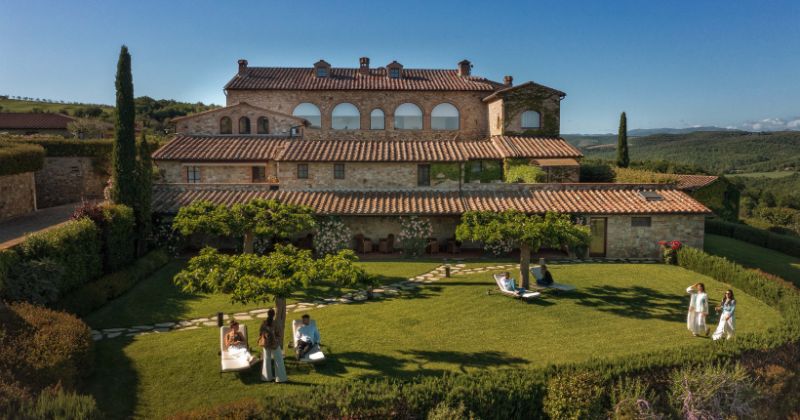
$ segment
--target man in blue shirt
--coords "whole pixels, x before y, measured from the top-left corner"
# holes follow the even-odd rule
[[[307,313],[302,316],[302,325],[296,330],[294,339],[297,343],[296,348],[296,355],[298,359],[305,357],[320,341],[320,335],[318,330],[315,325],[310,324],[310,317]]]
[[[525,292],[525,288],[517,288],[514,280],[511,276],[509,272],[505,272],[502,281],[503,286],[505,290],[516,293],[521,297]]]

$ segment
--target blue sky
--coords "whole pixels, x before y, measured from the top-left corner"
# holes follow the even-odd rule
[[[236,71],[236,59],[245,58],[254,66],[309,66],[321,57],[336,66],[356,67],[360,56],[369,56],[373,65],[382,65],[396,59],[408,67],[451,68],[464,57],[474,62],[473,72],[499,81],[508,73],[519,83],[530,79],[568,92],[562,106],[562,133],[615,132],[620,111],[626,110],[631,128],[678,127],[709,125],[767,128],[800,127],[800,1],[701,0],[647,1],[432,1],[223,1],[0,1],[0,94],[107,103],[112,103],[115,65],[120,44],[126,43],[132,52],[135,94],[189,101],[224,103],[222,87]]]

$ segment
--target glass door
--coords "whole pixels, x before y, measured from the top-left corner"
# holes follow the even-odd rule
[[[590,236],[591,234],[589,249],[589,255],[593,257],[606,257],[607,233],[607,218],[590,218]]]

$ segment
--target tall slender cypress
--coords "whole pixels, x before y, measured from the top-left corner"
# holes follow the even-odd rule
[[[116,78],[116,113],[115,128],[116,136],[113,149],[112,200],[117,203],[135,207],[137,193],[135,127],[135,114],[134,97],[131,67],[131,57],[126,46],[122,45],[119,55]]]
[[[617,152],[617,166],[623,168],[627,168],[630,162],[629,155],[627,137],[627,122],[626,113],[622,111],[620,118],[618,137]]]

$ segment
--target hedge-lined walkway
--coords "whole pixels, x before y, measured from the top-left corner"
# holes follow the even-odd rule
[[[205,327],[217,327],[216,317],[202,317],[190,319],[167,321],[153,324],[92,330],[92,336],[95,341],[111,338],[122,337],[131,337],[146,334],[193,330]],[[440,265],[429,272],[401,281],[378,287],[372,290],[372,299],[397,296],[412,291],[421,285],[437,282],[446,276],[446,265]],[[334,305],[364,301],[368,299],[367,290],[359,290],[338,296],[317,299],[312,301],[298,302],[287,305],[288,313],[302,312]],[[518,269],[520,264],[508,263],[504,264],[486,265],[475,267],[460,260],[454,260],[454,264],[449,264],[452,276],[467,275],[497,271]],[[651,259],[556,259],[548,262],[560,264],[585,263],[658,263]],[[252,310],[236,313],[232,315],[224,314],[223,318],[227,321],[231,316],[238,321],[246,321],[266,318],[267,308],[258,308]]]
[[[64,223],[69,220],[75,209],[81,203],[71,203],[39,210],[35,212],[8,220],[0,223],[0,250],[10,248],[24,241],[27,234],[52,229]]]

